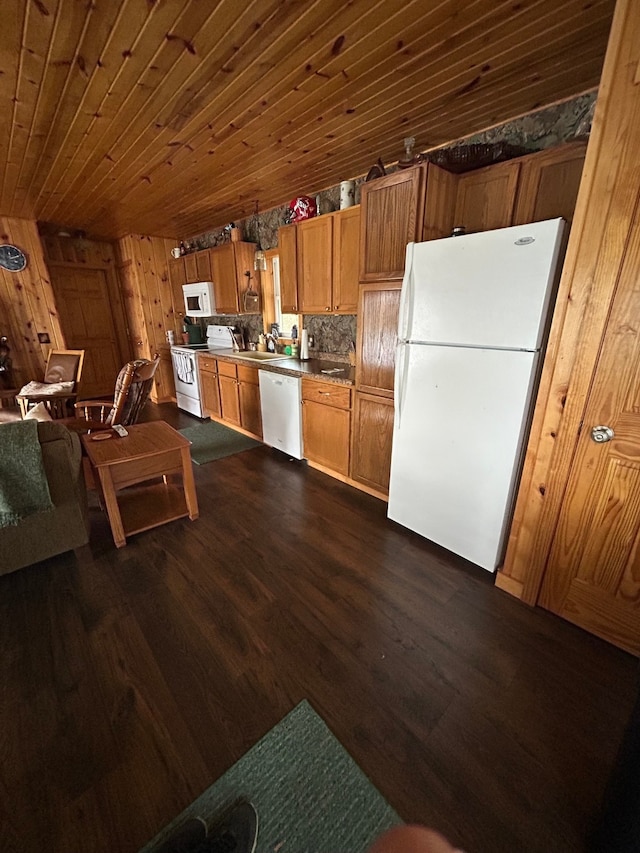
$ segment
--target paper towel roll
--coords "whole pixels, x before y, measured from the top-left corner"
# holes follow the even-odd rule
[[[301,331],[300,356],[300,360],[309,360],[309,352],[308,335],[308,331],[304,327]]]

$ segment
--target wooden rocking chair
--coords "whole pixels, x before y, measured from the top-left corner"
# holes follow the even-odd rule
[[[147,401],[153,385],[155,373],[159,363],[159,355],[155,354],[154,361],[143,359],[128,362],[121,370],[117,378],[113,400],[95,400],[79,401],[75,403],[75,418],[66,418],[62,422],[72,430],[79,432],[88,432],[107,429],[116,424],[127,426],[135,423]]]

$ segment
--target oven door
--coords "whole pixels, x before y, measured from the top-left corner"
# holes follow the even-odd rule
[[[176,392],[176,399],[178,408],[202,418],[202,409],[200,400],[199,379],[196,353],[185,349],[172,349],[171,354]]]

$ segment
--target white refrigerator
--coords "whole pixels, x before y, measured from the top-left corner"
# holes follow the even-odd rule
[[[564,220],[556,219],[520,226],[408,245],[401,297],[395,375],[395,412],[388,511],[389,518],[491,572],[499,566],[505,546],[537,382],[540,355],[556,290]]]

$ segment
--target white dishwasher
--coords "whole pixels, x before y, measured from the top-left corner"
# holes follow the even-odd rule
[[[259,369],[259,380],[263,434],[263,441],[268,445],[280,450],[297,459],[303,459],[302,434],[301,388],[301,378],[276,373]]]

